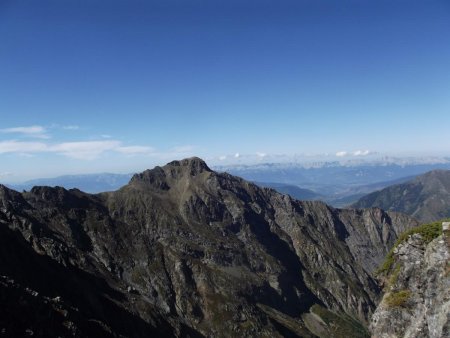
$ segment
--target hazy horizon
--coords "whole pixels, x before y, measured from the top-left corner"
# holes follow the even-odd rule
[[[391,156],[450,156],[450,143],[444,140],[450,121],[450,5],[445,1],[250,1],[107,1],[3,1],[0,5],[0,33],[3,41],[0,50],[0,183],[68,174],[106,172],[126,173],[138,171],[185,157],[198,156],[215,165],[222,163],[251,163],[284,157],[326,160]]]
[[[225,171],[232,170],[238,170],[239,168],[258,169],[266,170],[270,167],[276,166],[280,168],[318,168],[330,165],[345,167],[355,167],[374,166],[383,167],[387,165],[393,165],[402,167],[407,166],[416,166],[431,167],[446,169],[450,166],[450,156],[390,156],[377,153],[373,153],[366,155],[350,153],[344,155],[326,154],[296,154],[292,155],[280,154],[263,154],[232,154],[226,157],[202,158],[213,170]],[[35,180],[42,180],[90,175],[96,176],[109,175],[130,175],[141,172],[148,169],[152,169],[157,166],[163,166],[175,160],[180,160],[192,157],[199,157],[194,155],[183,157],[175,157],[168,159],[155,159],[139,166],[132,167],[131,169],[115,170],[96,170],[87,167],[83,169],[62,169],[59,167],[52,171],[46,171],[46,173],[35,172],[28,174],[5,172],[0,172],[0,184],[20,184]]]

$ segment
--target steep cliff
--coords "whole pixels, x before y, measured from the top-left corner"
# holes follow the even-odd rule
[[[408,236],[394,248],[392,256],[388,257],[388,267],[385,274],[386,292],[381,302],[373,315],[371,326],[373,337],[380,338],[424,338],[428,337],[433,338],[450,337],[450,268],[449,261],[450,235],[447,229],[440,235],[440,224],[423,225],[420,230]]]

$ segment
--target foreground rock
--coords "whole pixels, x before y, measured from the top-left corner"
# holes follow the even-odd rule
[[[447,230],[444,234],[427,244],[425,239],[419,234],[414,234],[394,249],[394,264],[388,277],[385,295],[373,316],[371,326],[373,337],[386,338],[402,337],[407,338],[438,338],[450,336],[450,271],[449,260],[450,236]]]
[[[30,192],[18,193],[0,185],[0,274],[15,283],[0,283],[4,290],[15,289],[18,296],[28,287],[40,296],[32,302],[26,297],[23,303],[29,328],[24,327],[19,320],[0,321],[0,331],[15,332],[30,330],[39,336],[50,336],[63,331],[72,336],[118,336],[137,337],[156,336],[261,337],[327,337],[331,334],[353,337],[369,336],[365,328],[380,298],[380,289],[371,275],[395,241],[399,233],[418,223],[404,215],[379,209],[355,210],[338,210],[319,202],[300,202],[269,189],[262,189],[237,177],[213,172],[199,158],[191,158],[146,171],[133,177],[128,185],[115,192],[92,195],[73,189],[35,187]],[[48,310],[52,325],[33,317],[40,306]],[[7,291],[2,292],[5,309],[13,308],[18,300]],[[57,297],[60,303],[54,306],[48,302]],[[57,315],[63,310],[67,317]]]

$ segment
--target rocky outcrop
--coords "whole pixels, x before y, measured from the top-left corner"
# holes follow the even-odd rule
[[[379,209],[355,210],[338,210],[319,202],[302,202],[227,174],[215,173],[198,157],[174,162],[133,176],[129,184],[115,192],[90,195],[75,189],[36,187],[29,192],[18,193],[0,185],[0,275],[38,293],[42,302],[58,297],[67,309],[76,309],[76,316],[67,310],[76,336],[124,336],[143,337],[156,333],[160,336],[259,337],[319,336],[330,329],[314,332],[320,312],[338,323],[343,318],[362,334],[380,297],[380,290],[371,273],[381,262],[401,231],[418,223],[407,216]],[[49,336],[50,332],[31,319],[28,329]],[[303,315],[311,312],[306,326]],[[6,299],[8,306],[13,306],[11,297]],[[7,330],[16,330],[13,322]]]
[[[374,338],[438,338],[450,336],[450,273],[449,260],[450,236],[447,230],[443,234],[427,245],[423,237],[419,234],[414,234],[394,249],[394,256],[395,264],[388,277],[385,295],[374,313],[370,327]]]

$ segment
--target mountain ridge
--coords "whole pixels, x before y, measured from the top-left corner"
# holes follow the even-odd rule
[[[112,333],[144,336],[150,332],[165,332],[175,336],[237,336],[315,336],[306,326],[304,316],[315,305],[350,315],[366,325],[380,296],[380,290],[371,274],[382,260],[399,233],[418,223],[405,215],[379,209],[357,210],[338,210],[319,202],[301,202],[226,173],[215,173],[199,157],[174,162],[134,175],[129,184],[116,191],[90,195],[75,189],[36,187],[29,192],[19,193],[0,186],[0,227],[9,237],[14,235],[25,255],[47,258],[41,265],[58,281],[65,272],[75,281],[84,280],[86,294],[82,296],[60,286],[43,286],[45,273],[35,287],[39,294],[61,297],[65,303],[78,308],[81,318],[73,321],[73,327],[85,335],[91,335],[94,329],[85,325],[87,319],[100,323],[94,328],[106,337]],[[2,250],[0,273],[26,285],[33,276],[16,267],[14,254]],[[128,321],[119,325],[113,320],[123,311],[133,314]],[[110,317],[103,315],[112,301],[115,311]]]
[[[450,216],[450,170],[433,170],[404,183],[391,186],[364,196],[357,202],[351,206],[356,208],[373,207],[379,207],[388,210],[393,210],[403,212],[412,216],[424,222],[436,221]]]

